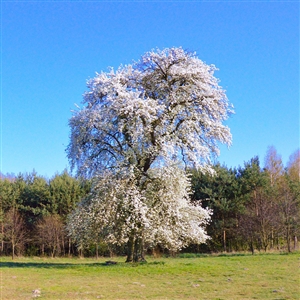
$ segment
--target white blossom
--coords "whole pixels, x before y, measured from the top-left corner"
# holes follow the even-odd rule
[[[171,249],[179,249],[192,242],[204,242],[207,237],[204,228],[209,218],[210,212],[190,203],[189,198],[190,182],[182,167],[175,166],[178,161],[182,161],[185,167],[196,167],[206,171],[211,171],[211,157],[219,154],[218,143],[231,144],[230,130],[223,123],[233,111],[224,91],[214,76],[215,66],[206,64],[193,53],[186,52],[181,48],[169,48],[162,50],[155,50],[148,52],[131,65],[121,66],[116,70],[96,74],[96,77],[88,81],[88,90],[84,95],[83,108],[74,112],[69,122],[71,129],[70,141],[67,151],[72,167],[76,167],[80,175],[96,176],[97,180],[91,194],[74,213],[69,226],[71,232],[83,239],[91,235],[97,223],[100,233],[107,242],[116,243],[124,243],[134,234],[135,238],[140,238],[149,244],[161,244]]]

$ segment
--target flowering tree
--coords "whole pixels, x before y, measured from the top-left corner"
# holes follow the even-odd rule
[[[99,222],[99,228],[106,239],[112,242],[127,242],[128,252],[127,262],[142,256],[143,243],[160,243],[169,248],[179,249],[191,242],[204,242],[207,237],[201,226],[209,220],[209,213],[200,207],[192,206],[189,201],[189,180],[184,171],[175,162],[182,161],[186,167],[191,166],[210,171],[210,163],[212,155],[219,155],[218,142],[230,145],[231,141],[230,129],[222,123],[232,111],[224,91],[213,74],[216,68],[205,64],[192,53],[186,52],[181,47],[148,52],[131,65],[118,67],[118,70],[99,74],[88,82],[89,91],[84,94],[84,107],[75,112],[69,122],[71,129],[71,138],[67,151],[72,167],[77,167],[79,175],[94,176],[98,179],[89,198],[84,200],[79,209],[86,217],[84,223],[70,219],[69,227],[86,226],[85,230],[71,230],[76,237],[76,232],[84,232],[85,237],[89,236],[89,228],[94,228],[95,222]],[[77,211],[78,221],[81,214]]]

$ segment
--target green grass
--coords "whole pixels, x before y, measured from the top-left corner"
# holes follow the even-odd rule
[[[9,258],[1,258],[1,300],[20,299],[33,299],[32,290],[40,289],[41,293],[39,299],[82,299],[210,299],[300,299],[299,253],[289,254],[290,255],[272,254],[207,256],[188,255],[177,258],[148,258],[148,264],[137,264],[133,265],[124,263],[124,258],[114,258],[118,265],[105,265],[106,257],[98,260],[91,259],[41,258],[18,258],[13,261]]]

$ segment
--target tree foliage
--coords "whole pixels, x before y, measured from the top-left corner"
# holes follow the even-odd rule
[[[217,142],[231,144],[231,136],[229,128],[222,124],[232,111],[224,91],[213,74],[216,68],[205,64],[193,53],[189,53],[180,47],[147,52],[139,61],[127,66],[122,66],[115,72],[112,68],[109,73],[101,73],[88,82],[89,91],[85,93],[84,100],[85,107],[75,112],[70,120],[71,138],[67,151],[72,166],[77,168],[79,175],[97,175],[99,179],[94,188],[92,196],[92,205],[98,204],[103,207],[113,207],[117,213],[110,219],[110,213],[102,212],[105,220],[100,226],[118,241],[127,241],[128,253],[127,261],[132,261],[132,252],[138,252],[141,257],[144,243],[162,243],[165,247],[179,249],[196,238],[197,228],[207,222],[208,214],[199,207],[188,205],[189,179],[184,172],[173,167],[176,162],[181,161],[187,166],[192,166],[204,170],[211,170],[210,157],[219,153]],[[198,241],[204,241],[205,234],[199,233]],[[91,204],[84,202],[82,206]],[[89,208],[80,210],[86,212]],[[169,170],[173,172],[172,177]],[[178,185],[179,180],[183,181]]]
[[[70,161],[73,167],[78,166],[78,172],[96,174],[106,169],[134,168],[139,174],[144,174],[156,163],[179,159],[191,164],[207,168],[212,153],[219,154],[217,142],[231,144],[231,135],[229,129],[223,123],[231,112],[229,103],[223,89],[218,84],[218,80],[212,75],[217,68],[205,64],[192,53],[187,52],[180,48],[173,48],[160,51],[147,52],[141,59],[132,65],[122,66],[117,70],[99,74],[88,82],[89,91],[84,94],[84,101],[85,107],[75,112],[70,120],[71,134],[71,140],[67,150]]]
[[[3,176],[0,182],[0,193],[1,209],[0,213],[1,229],[1,253],[7,253],[12,252],[12,246],[17,250],[12,253],[18,253],[23,249],[25,253],[33,255],[43,254],[45,249],[47,250],[51,248],[49,243],[44,242],[53,238],[54,233],[59,237],[59,247],[56,247],[54,252],[57,254],[65,253],[66,248],[71,255],[71,242],[65,239],[65,223],[68,215],[75,207],[82,197],[86,195],[90,188],[90,183],[86,180],[74,178],[65,171],[61,174],[57,174],[49,180],[39,175],[35,172],[14,176],[10,175],[9,177]],[[14,247],[12,243],[18,237],[12,234],[20,232],[20,241]],[[57,227],[56,232],[50,228],[55,222],[63,224]],[[40,229],[44,226],[45,232],[49,231],[48,233],[42,234]],[[26,239],[22,237],[24,232],[26,232]],[[59,214],[59,222],[57,219]]]
[[[144,183],[144,187],[141,191],[132,177],[118,178],[111,173],[107,173],[98,179],[91,193],[69,217],[68,231],[76,238],[79,245],[102,241],[108,244],[122,244],[127,243],[129,250],[128,261],[143,259],[143,248],[153,248],[158,245],[176,252],[191,243],[199,244],[205,242],[208,237],[205,232],[204,227],[210,218],[210,211],[202,208],[199,204],[193,204],[189,201],[191,188],[189,179],[185,175],[183,170],[175,166],[152,170]]]

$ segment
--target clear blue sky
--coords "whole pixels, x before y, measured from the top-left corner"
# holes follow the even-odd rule
[[[268,146],[274,145],[286,164],[289,157],[299,146],[299,1],[81,1],[1,1],[1,37],[1,173],[31,172],[34,168],[38,174],[51,177],[69,167],[65,149],[69,141],[68,121],[75,103],[80,104],[86,87],[86,80],[95,76],[95,72],[106,71],[108,66],[116,67],[122,64],[127,64],[139,58],[143,53],[156,47],[161,48],[177,46],[196,51],[199,58],[209,64],[215,64],[220,70],[214,74],[221,80],[220,84],[226,89],[229,100],[234,104],[236,113],[227,123],[233,133],[233,145],[229,150],[222,146],[219,161],[230,167],[237,167],[258,154],[262,163]]]

